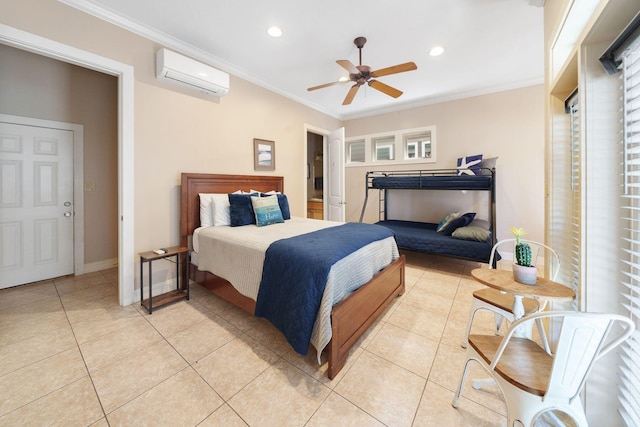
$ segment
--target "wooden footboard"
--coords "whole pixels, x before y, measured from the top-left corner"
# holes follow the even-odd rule
[[[333,307],[331,316],[332,332],[332,338],[325,349],[328,357],[328,379],[333,379],[343,368],[351,348],[396,297],[402,295],[405,289],[405,256],[401,255],[398,259],[388,266],[347,298]],[[197,270],[197,268],[191,268],[191,279],[198,283],[223,299],[253,315],[255,310],[255,301],[239,293],[229,282],[210,273]]]
[[[395,298],[403,294],[405,289],[405,256],[401,255],[397,260],[379,273],[370,281],[340,303],[332,308],[332,338],[327,348],[329,365],[328,376],[332,380],[344,366],[350,350],[357,341]]]

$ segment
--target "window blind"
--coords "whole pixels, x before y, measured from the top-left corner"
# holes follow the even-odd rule
[[[622,282],[622,304],[636,324],[636,330],[630,339],[621,346],[620,354],[621,360],[619,376],[620,382],[618,397],[621,404],[619,412],[627,426],[640,426],[640,334],[637,329],[640,319],[640,43],[638,37],[620,55],[621,80],[622,140],[622,153],[623,161],[622,170],[624,191],[621,200],[621,214],[623,225],[623,239],[621,243],[621,252],[625,269]]]
[[[573,96],[568,99],[566,107],[569,115],[570,126],[569,153],[570,187],[571,207],[569,223],[570,231],[568,246],[569,256],[565,258],[567,266],[567,280],[565,284],[572,288],[577,295],[579,295],[579,285],[581,277],[581,226],[582,222],[581,195],[581,145],[579,103],[579,97],[577,91]],[[576,298],[573,303],[573,309],[578,311],[578,302],[580,298]]]

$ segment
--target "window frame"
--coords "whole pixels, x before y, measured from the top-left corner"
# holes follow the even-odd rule
[[[436,125],[405,129],[387,132],[349,137],[345,138],[345,167],[381,166],[396,165],[428,164],[437,162],[436,150],[437,146],[436,131]],[[424,140],[417,145],[417,154],[415,158],[409,158],[407,154],[407,138],[414,137],[423,134],[429,134],[429,142],[431,153],[431,157],[419,157],[424,150]],[[376,151],[376,143],[388,139],[392,145],[393,159],[378,159]],[[351,144],[360,142],[364,140],[365,154],[365,162],[351,160]]]

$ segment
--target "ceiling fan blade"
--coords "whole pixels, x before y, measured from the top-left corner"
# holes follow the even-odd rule
[[[372,77],[379,77],[387,75],[399,73],[418,69],[414,62],[408,62],[406,63],[400,64],[393,66],[374,71],[371,74]]]
[[[371,80],[367,83],[375,89],[384,93],[394,98],[397,98],[403,94],[403,92],[388,85],[376,80]]]
[[[351,74],[359,74],[360,72],[353,63],[352,63],[348,60],[337,60],[336,63],[343,67],[346,70]]]
[[[356,84],[351,87],[344,100],[342,104],[342,105],[346,105],[350,104],[353,100],[360,86],[361,85]]]
[[[335,81],[335,82],[328,83],[312,87],[308,88],[307,91],[311,91],[320,89],[332,86],[338,84],[343,83],[339,81]]]

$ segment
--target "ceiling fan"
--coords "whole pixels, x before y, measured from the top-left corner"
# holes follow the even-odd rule
[[[360,86],[366,83],[373,88],[394,98],[399,97],[403,92],[386,84],[374,79],[379,77],[418,69],[416,65],[413,61],[373,71],[366,65],[362,65],[362,49],[367,40],[365,37],[357,37],[353,42],[359,50],[359,65],[356,66],[348,60],[338,60],[335,62],[341,66],[349,72],[349,80],[355,83],[350,89],[341,105],[347,105],[352,102]],[[341,80],[308,88],[307,90],[311,91],[343,83]]]

